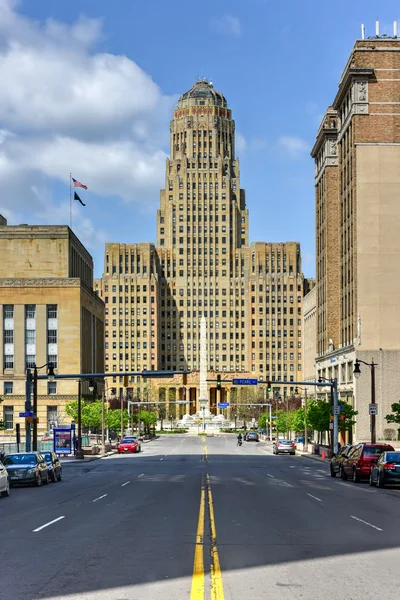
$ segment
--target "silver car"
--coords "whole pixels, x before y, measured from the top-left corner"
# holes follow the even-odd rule
[[[6,469],[2,463],[0,461],[0,495],[3,497],[8,497],[10,492],[9,478],[8,473]]]
[[[277,455],[281,453],[295,455],[295,452],[296,448],[295,443],[291,440],[278,440],[274,442],[273,447],[273,454]]]

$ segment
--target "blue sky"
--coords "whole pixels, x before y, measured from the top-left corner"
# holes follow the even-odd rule
[[[3,83],[0,93],[0,181],[2,188],[0,212],[8,217],[10,223],[69,223],[69,171],[90,188],[80,194],[87,207],[74,203],[73,229],[94,256],[96,276],[102,273],[104,241],[134,242],[155,240],[155,214],[159,201],[159,189],[164,186],[164,167],[169,148],[169,123],[176,100],[199,76],[210,78],[227,99],[236,122],[237,152],[241,161],[241,185],[246,189],[251,241],[301,241],[305,275],[315,275],[314,195],[313,162],[309,155],[321,116],[335,95],[339,78],[363,22],[368,36],[374,34],[376,17],[381,21],[381,31],[389,33],[394,19],[400,20],[399,3],[389,0],[384,3],[339,0],[333,5],[319,0],[271,2],[267,0],[204,0],[200,3],[157,0],[71,0],[62,3],[51,0],[0,0],[0,72]]]

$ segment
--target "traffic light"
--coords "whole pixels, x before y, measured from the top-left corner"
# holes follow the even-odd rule
[[[270,392],[271,392],[272,388],[272,383],[269,379],[267,382],[267,391]]]
[[[217,376],[217,390],[221,390],[221,376],[219,373]]]

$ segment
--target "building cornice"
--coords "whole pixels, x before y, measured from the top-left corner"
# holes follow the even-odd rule
[[[332,105],[337,110],[339,109],[343,99],[348,90],[353,79],[357,77],[370,78],[374,77],[374,69],[370,68],[354,68],[350,67],[344,74],[339,84],[339,88],[335,98]]]

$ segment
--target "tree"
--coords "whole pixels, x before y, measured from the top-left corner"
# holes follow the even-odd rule
[[[167,415],[166,409],[165,405],[160,405],[158,411],[158,417],[160,421],[160,426],[162,432],[163,430],[163,422]]]
[[[282,410],[277,410],[276,413],[275,425],[277,433],[286,433],[288,426],[288,420],[286,411]]]
[[[267,425],[267,415],[268,414],[264,413],[259,416],[258,421],[259,426],[262,430],[266,429]]]
[[[292,424],[293,431],[294,431],[298,434],[304,434],[305,428],[305,408],[300,408],[294,412]],[[307,416],[307,429],[311,430],[312,428],[311,424]]]
[[[399,425],[400,425],[400,403],[394,403],[391,405],[391,409],[393,414],[386,415],[385,420],[389,423],[395,423]]]
[[[308,407],[307,416],[310,423],[311,428],[321,433],[329,430],[330,419],[331,409],[330,402],[322,399],[317,399],[319,400],[312,401]]]
[[[338,428],[340,432],[350,431],[353,427],[357,421],[353,417],[357,415],[359,411],[355,411],[349,403],[345,402],[341,402],[342,409],[341,410],[338,424]]]
[[[114,409],[108,411],[105,415],[105,421],[106,427],[115,431],[121,431],[121,409]],[[123,409],[123,420],[124,428],[128,426],[128,413],[127,409]]]
[[[6,429],[6,425],[4,421],[2,420],[0,420],[0,430],[4,430]]]

